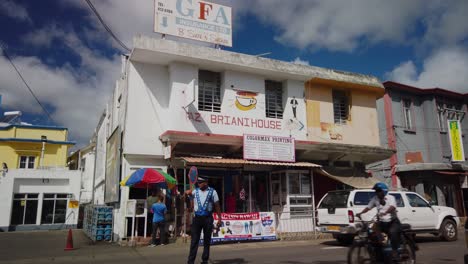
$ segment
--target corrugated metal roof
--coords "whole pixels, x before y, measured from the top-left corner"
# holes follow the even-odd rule
[[[244,165],[255,165],[278,166],[301,167],[318,168],[322,166],[313,163],[305,162],[297,162],[293,163],[285,162],[261,161],[254,161],[239,159],[223,158],[219,158],[187,157],[180,158],[186,161],[186,162],[196,164],[196,163],[201,164],[221,164]]]
[[[372,177],[363,177],[343,176],[339,176],[333,175],[322,169],[317,169],[316,172],[332,179],[338,181],[355,188],[360,189],[369,189],[373,187],[375,183],[379,182],[376,178]]]

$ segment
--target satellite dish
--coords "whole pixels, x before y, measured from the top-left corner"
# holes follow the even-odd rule
[[[192,166],[189,171],[188,176],[189,176],[189,180],[190,184],[195,184],[197,182],[198,176],[198,172],[197,167],[193,166]]]

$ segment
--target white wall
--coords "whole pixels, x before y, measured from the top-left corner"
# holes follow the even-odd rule
[[[96,151],[95,156],[96,154],[95,171],[95,181],[94,185],[95,189],[95,196],[104,196],[103,189],[96,189],[96,187],[104,183],[105,179],[106,157],[107,130],[108,119],[106,115],[103,120],[97,131],[96,147]]]
[[[38,170],[33,170],[19,169],[17,170],[10,170],[0,183],[0,213],[0,228],[7,228],[10,224],[10,220],[12,209],[12,201],[14,193],[39,193],[39,198],[36,225],[40,225],[40,218],[42,211],[42,201],[44,193],[66,193],[72,196],[67,200],[79,200],[80,196],[80,186],[81,178],[80,171],[76,170]],[[66,225],[76,225],[78,220],[78,208],[67,208],[66,217]],[[47,228],[47,225],[42,225],[42,228]],[[43,178],[48,180],[43,181]]]
[[[82,158],[85,162],[85,163],[81,172],[81,190],[80,203],[90,203],[92,198],[93,184],[94,167],[95,159],[95,153],[96,152],[93,151],[82,154]]]
[[[245,133],[284,136],[292,136],[299,140],[306,140],[306,113],[304,99],[304,85],[303,81],[285,80],[278,80],[283,82],[283,102],[284,114],[283,119],[266,118],[265,109],[265,80],[275,79],[275,76],[263,76],[228,70],[221,72],[222,78],[221,96],[222,100],[221,113],[198,111],[198,68],[193,65],[178,63],[172,63],[168,66],[132,62],[129,69],[128,107],[124,143],[124,153],[150,155],[163,155],[162,145],[159,139],[160,135],[169,130],[189,132],[210,133],[232,135],[241,135]],[[255,97],[257,101],[256,108],[246,111],[242,111],[235,106],[237,90],[249,91],[258,93]],[[294,119],[290,102],[293,97],[298,101],[297,118]],[[275,124],[275,128],[265,128],[264,122]],[[240,123],[238,118],[248,119]],[[252,123],[262,124],[256,126]]]

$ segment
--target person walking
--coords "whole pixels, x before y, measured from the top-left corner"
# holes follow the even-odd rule
[[[153,220],[152,229],[152,244],[150,244],[150,247],[155,247],[157,244],[156,239],[157,229],[159,229],[160,235],[160,245],[164,245],[166,236],[165,225],[165,215],[167,211],[166,205],[165,205],[164,201],[164,197],[162,194],[158,194],[158,198],[157,202],[152,205]]]
[[[216,190],[208,186],[206,179],[198,177],[197,183],[198,187],[193,192],[190,190],[186,193],[191,199],[191,209],[193,209],[194,215],[191,228],[191,241],[190,250],[187,263],[190,264],[194,264],[202,231],[203,231],[203,245],[204,247],[202,257],[202,264],[207,264],[209,259],[211,239],[213,228],[213,208],[218,216],[217,227],[218,229],[221,225],[221,211],[219,201],[219,197]]]

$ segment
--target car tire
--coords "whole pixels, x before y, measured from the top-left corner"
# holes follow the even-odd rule
[[[441,227],[440,228],[440,236],[443,240],[448,241],[456,241],[458,237],[458,232],[456,223],[452,220],[448,219],[445,219],[442,223]]]
[[[342,245],[351,245],[353,243],[354,239],[354,235],[338,235],[336,239],[337,239],[338,243]]]

